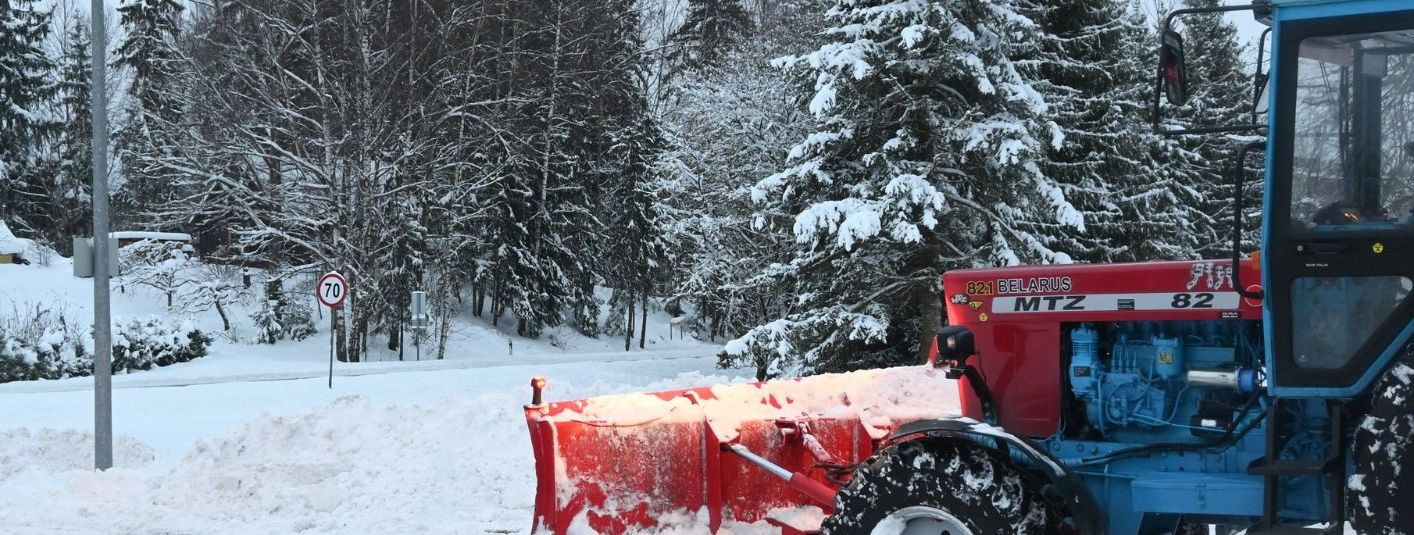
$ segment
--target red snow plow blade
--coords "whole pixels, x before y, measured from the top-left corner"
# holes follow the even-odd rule
[[[582,400],[528,405],[525,409],[535,456],[537,483],[534,532],[619,534],[661,527],[703,525],[712,530],[737,523],[816,523],[829,508],[836,488],[848,479],[853,466],[866,459],[894,428],[910,421],[958,415],[958,397],[955,382],[944,377],[945,371],[922,365],[761,383],[726,385],[642,394],[604,396]]]

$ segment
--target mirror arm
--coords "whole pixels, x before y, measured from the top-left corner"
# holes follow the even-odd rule
[[[1237,154],[1233,162],[1231,171],[1234,177],[1234,196],[1232,250],[1232,284],[1236,292],[1243,297],[1257,299],[1263,299],[1264,290],[1249,291],[1241,284],[1240,275],[1240,258],[1242,231],[1243,203],[1243,191],[1245,179],[1244,163],[1248,155],[1257,151],[1265,151],[1266,141],[1254,141],[1243,146]]]
[[[1249,131],[1262,127],[1256,125],[1233,127],[1218,127],[1175,130],[1165,130],[1162,126],[1162,109],[1163,77],[1162,68],[1156,74],[1156,81],[1154,95],[1152,102],[1151,123],[1154,131],[1162,135],[1170,135],[1204,134]],[[1209,7],[1180,9],[1172,11],[1164,18],[1159,34],[1162,35],[1173,27],[1173,22],[1177,17],[1192,14],[1224,13],[1240,11],[1257,11],[1271,8],[1270,3],[1259,0],[1251,5],[1222,5]]]
[[[1253,79],[1258,80],[1263,76],[1262,65],[1265,60],[1265,53],[1270,36],[1272,32],[1272,28],[1268,26],[1259,37],[1257,62],[1254,65],[1254,72]],[[1260,102],[1261,96],[1266,89],[1264,86],[1255,88],[1256,94],[1252,111],[1252,123],[1261,123],[1260,114],[1257,108],[1256,103]]]
[[[1169,13],[1165,19],[1160,33],[1171,28],[1174,19],[1179,16],[1194,14],[1225,13],[1239,11],[1254,11],[1271,8],[1271,4],[1256,3],[1248,5],[1222,5],[1209,7],[1195,8],[1187,8],[1175,10]]]

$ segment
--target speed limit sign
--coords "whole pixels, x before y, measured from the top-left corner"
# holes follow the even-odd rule
[[[348,284],[345,278],[337,272],[329,272],[319,278],[316,287],[316,295],[321,304],[331,308],[336,308],[340,307],[347,297]]]

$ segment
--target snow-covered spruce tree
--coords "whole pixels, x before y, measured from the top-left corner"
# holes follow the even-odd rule
[[[1181,17],[1189,79],[1189,102],[1179,110],[1170,110],[1171,117],[1189,126],[1232,126],[1252,123],[1251,111],[1255,93],[1249,65],[1243,60],[1247,50],[1239,41],[1236,27],[1219,13]],[[1228,257],[1231,249],[1232,178],[1228,170],[1233,157],[1247,138],[1235,135],[1185,136],[1182,147],[1198,156],[1186,161],[1196,181],[1191,184],[1201,195],[1203,219],[1193,222],[1197,252],[1202,257]],[[1248,230],[1244,241],[1251,247],[1256,246],[1262,189],[1260,173],[1254,167],[1247,173],[1245,203],[1252,210],[1243,227]],[[1222,4],[1219,0],[1183,0],[1184,7],[1210,7]],[[1249,168],[1256,164],[1256,158],[1248,161]]]
[[[536,13],[519,13],[532,21],[523,53],[527,56],[524,95],[535,102],[524,110],[528,119],[519,133],[524,141],[512,157],[519,185],[506,190],[506,220],[493,258],[500,276],[498,303],[516,317],[518,335],[537,338],[545,328],[561,324],[561,311],[576,279],[586,273],[582,251],[565,245],[572,232],[593,228],[577,217],[591,214],[584,197],[586,183],[576,180],[581,168],[575,144],[585,138],[579,111],[589,97],[578,90],[590,73],[576,68],[589,41],[581,31],[595,14],[561,2],[552,2],[549,8]]]
[[[496,81],[514,105],[497,115],[500,131],[490,142],[495,182],[487,187],[482,198],[494,215],[488,218],[487,263],[493,295],[493,321],[505,310],[516,316],[518,334],[532,337],[567,320],[586,333],[598,303],[591,292],[598,273],[608,273],[605,244],[615,239],[603,220],[605,197],[616,191],[616,181],[626,180],[623,171],[636,122],[642,118],[641,91],[638,82],[641,48],[638,38],[638,19],[630,1],[568,0],[550,3],[547,9],[511,3],[506,31],[515,36],[512,52],[492,59],[493,65],[507,62],[503,78]]]
[[[1196,256],[1195,223],[1209,220],[1194,185],[1201,179],[1196,154],[1183,149],[1178,140],[1155,133],[1149,123],[1157,39],[1139,6],[1124,0],[1077,0],[1063,3],[1037,3],[1031,16],[1044,30],[1047,40],[1036,62],[1055,120],[1066,136],[1063,143],[1048,150],[1040,165],[1045,175],[1062,184],[1067,198],[1085,215],[1085,232],[1047,228],[1054,224],[1042,221],[1033,231],[1048,238],[1048,246],[1066,252],[1078,260],[1104,262],[1188,258]]]
[[[8,0],[0,11],[0,219],[18,232],[39,233],[30,219],[43,210],[43,199],[28,193],[34,189],[31,184],[48,170],[38,169],[43,158],[44,143],[54,130],[53,121],[43,113],[43,107],[54,91],[51,75],[54,65],[43,47],[50,30],[50,12],[42,10],[33,0]]]
[[[794,374],[882,365],[918,359],[940,321],[939,275],[947,268],[1037,262],[1068,262],[1070,258],[1047,247],[1046,237],[1029,230],[1042,220],[1061,230],[1084,231],[1083,217],[1068,201],[1060,184],[1044,175],[1039,164],[1046,146],[1060,145],[1064,134],[1048,119],[1049,109],[1033,78],[1014,61],[1035,56],[1043,40],[1042,29],[1022,14],[1025,3],[954,0],[924,3],[899,0],[838,0],[827,15],[835,22],[830,41],[814,53],[782,60],[815,87],[808,107],[818,118],[818,130],[792,149],[792,166],[759,182],[752,193],[761,204],[760,222],[794,232],[798,246],[794,260],[775,269],[775,275],[789,281],[797,301],[792,312],[729,343],[720,356],[723,364],[756,365],[759,375]]]
[[[819,11],[776,5],[777,13],[760,26],[760,31],[726,54],[727,69],[687,71],[673,78],[668,89],[673,103],[662,108],[661,119],[668,142],[659,164],[663,187],[666,240],[672,244],[674,281],[670,299],[692,306],[692,323],[699,336],[712,340],[725,336],[735,336],[778,317],[790,300],[775,278],[761,276],[771,264],[787,262],[791,256],[791,235],[752,225],[754,209],[748,189],[760,179],[786,167],[786,156],[793,145],[811,132],[812,116],[797,103],[809,88],[792,82],[769,63],[771,59],[820,46],[814,39],[825,27]]]
[[[658,196],[658,161],[663,143],[655,125],[645,114],[637,129],[628,132],[626,159],[611,201],[607,204],[614,215],[608,224],[613,236],[609,260],[615,292],[626,292],[626,298],[619,301],[625,309],[612,308],[611,314],[622,314],[626,320],[625,350],[630,350],[631,334],[637,331],[640,349],[645,345],[648,298],[670,274],[668,263],[668,245],[663,241],[664,227]],[[635,304],[638,311],[637,326],[633,327]]]
[[[421,200],[410,195],[384,205],[384,219],[388,225],[383,234],[385,246],[381,249],[379,263],[387,269],[379,302],[384,303],[378,322],[387,336],[387,349],[399,352],[401,360],[405,343],[401,338],[411,318],[411,292],[429,290],[424,286],[427,237],[422,215]]]
[[[675,30],[670,38],[674,46],[672,58],[684,68],[714,68],[722,66],[728,52],[747,37],[752,28],[752,19],[738,0],[688,0],[688,13],[682,25]]]
[[[92,135],[91,90],[91,51],[88,26],[79,12],[69,12],[60,47],[57,108],[56,117],[61,124],[57,142],[63,163],[54,178],[51,201],[56,210],[51,221],[52,242],[63,253],[68,254],[72,245],[66,237],[84,235],[91,223],[91,209],[90,194],[92,175],[92,161],[90,151]]]
[[[181,27],[183,4],[175,0],[126,0],[117,9],[125,36],[115,50],[111,66],[115,69],[127,69],[131,74],[122,126],[115,134],[116,155],[126,181],[118,197],[125,209],[117,211],[129,222],[137,222],[163,202],[170,194],[171,171],[164,163],[174,149],[174,130],[182,114],[182,108],[173,94],[181,72],[176,44]]]
[[[592,265],[613,290],[606,330],[625,336],[625,350],[631,347],[633,334],[637,334],[640,348],[646,344],[644,328],[650,295],[655,295],[670,275],[659,196],[661,188],[659,165],[665,144],[657,119],[652,115],[642,78],[648,70],[642,42],[641,20],[633,2],[616,2],[613,9],[627,14],[594,21],[598,29],[591,34],[606,61],[589,67],[597,75],[596,106],[587,110],[588,126],[597,134],[586,139],[582,150],[601,155],[599,167],[586,170],[588,182],[601,184],[590,194],[601,199],[596,203],[604,217],[596,218],[603,227],[601,240],[578,240],[595,258]],[[599,301],[580,299],[573,306],[572,319],[581,332],[592,335],[591,322],[597,326]]]
[[[71,242],[68,237],[87,234],[90,218],[91,161],[89,151],[91,137],[89,40],[85,20],[77,11],[57,14],[53,19],[54,27],[46,46],[56,68],[48,100],[34,110],[33,116],[47,123],[34,148],[34,156],[23,163],[24,174],[16,187],[16,204],[24,212],[25,231],[64,255],[70,254]]]

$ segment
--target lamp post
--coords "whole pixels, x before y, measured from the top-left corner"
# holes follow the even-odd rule
[[[108,138],[106,90],[106,44],[104,0],[91,0],[91,37],[92,72],[91,83],[92,111],[92,138],[91,142],[94,261],[93,271],[94,289],[94,411],[95,467],[99,470],[105,470],[112,467],[111,344],[110,299],[110,272],[108,260],[111,254],[109,236],[109,202],[107,182],[107,164]]]

